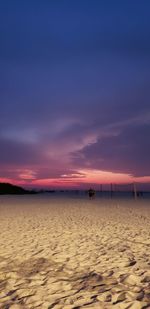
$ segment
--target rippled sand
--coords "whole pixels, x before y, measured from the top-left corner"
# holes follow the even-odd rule
[[[33,308],[49,309],[70,308],[129,308],[133,309],[150,308],[150,203],[141,200],[136,202],[132,201],[103,200],[99,199],[91,201],[87,199],[57,198],[53,195],[48,197],[38,196],[14,197],[0,197],[0,308],[6,309]]]

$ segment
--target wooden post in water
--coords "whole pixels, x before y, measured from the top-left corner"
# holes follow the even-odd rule
[[[102,196],[102,184],[100,184],[100,192]]]
[[[113,188],[114,192],[113,190],[114,193],[114,197],[115,195],[116,190],[117,192],[116,188],[116,184],[114,184]]]
[[[110,186],[111,192],[111,199],[113,195],[113,186],[111,182]]]
[[[133,188],[134,198],[136,201],[137,197],[137,192],[136,183],[133,183]]]

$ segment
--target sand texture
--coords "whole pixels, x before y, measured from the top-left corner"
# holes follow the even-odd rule
[[[65,198],[57,198],[53,195],[48,197],[37,195],[38,196],[14,197],[0,197],[0,308],[22,309],[35,308],[47,309],[96,308],[133,309],[150,308],[150,203],[142,201],[124,201],[97,199],[90,201],[86,197],[81,199]]]

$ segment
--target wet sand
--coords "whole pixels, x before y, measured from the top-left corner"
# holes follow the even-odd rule
[[[150,308],[150,205],[149,201],[109,200],[97,199],[90,201],[86,198],[82,199],[46,197],[42,196],[8,197],[2,196],[0,200],[0,308],[22,309],[35,308],[48,309],[52,308],[57,309],[64,308],[68,309],[75,308],[110,308],[123,309],[128,308],[133,309]]]

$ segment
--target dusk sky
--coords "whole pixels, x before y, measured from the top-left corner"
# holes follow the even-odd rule
[[[95,184],[106,183],[150,182],[150,35],[150,0],[130,0],[79,0],[48,0],[32,1],[0,0],[0,7],[0,161],[0,180],[31,187],[64,187],[73,188],[87,186],[91,183]]]

